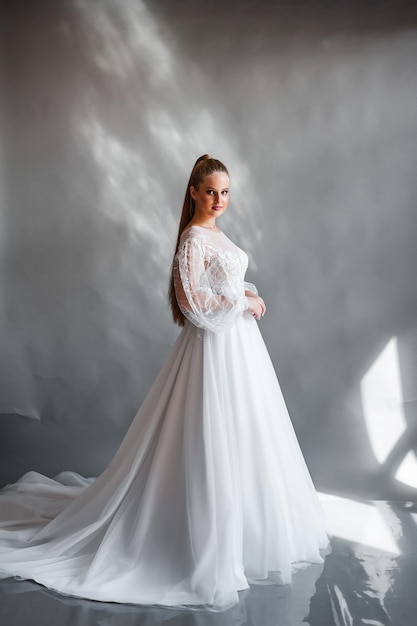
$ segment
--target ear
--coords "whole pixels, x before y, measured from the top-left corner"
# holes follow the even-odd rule
[[[190,186],[190,194],[193,200],[194,199],[195,201],[196,195],[196,191],[194,186]]]

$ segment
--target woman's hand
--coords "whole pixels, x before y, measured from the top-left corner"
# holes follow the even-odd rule
[[[246,292],[245,296],[246,295],[248,303],[248,311],[258,320],[265,314],[266,308],[265,304],[262,298],[256,295],[251,292]]]

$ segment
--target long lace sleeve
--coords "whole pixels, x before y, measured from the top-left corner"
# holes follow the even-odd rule
[[[175,271],[175,286],[177,301],[184,315],[196,326],[215,332],[219,332],[234,324],[247,308],[247,299],[244,294],[241,259],[235,254],[227,250],[214,250],[200,239],[191,237],[184,240],[181,245],[176,256]]]
[[[245,280],[244,285],[244,287],[245,291],[249,291],[254,294],[257,295],[258,295],[258,291],[256,287],[253,283],[247,282]]]

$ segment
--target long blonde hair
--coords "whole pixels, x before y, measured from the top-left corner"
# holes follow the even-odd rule
[[[197,159],[192,170],[188,183],[183,204],[178,233],[176,247],[171,268],[171,275],[168,294],[174,322],[183,327],[186,319],[181,311],[178,304],[175,292],[174,279],[174,267],[175,257],[178,251],[182,233],[194,216],[195,206],[195,202],[190,193],[190,187],[193,186],[196,190],[206,177],[216,172],[222,172],[229,175],[227,168],[222,162],[205,154]]]

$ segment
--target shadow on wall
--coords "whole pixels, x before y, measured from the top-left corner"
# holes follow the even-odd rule
[[[377,12],[361,5],[331,11],[319,2],[305,3],[301,10],[270,3],[232,2],[221,9],[223,30],[204,2],[96,2],[25,3],[2,10],[7,21],[4,84],[4,195],[0,320],[3,360],[0,366],[0,413],[10,415],[0,420],[3,480],[13,480],[27,468],[53,474],[66,467],[94,476],[107,464],[175,338],[165,295],[180,208],[189,171],[196,157],[207,151],[227,162],[232,178],[232,203],[221,227],[252,257],[248,278],[256,282],[269,307],[262,326],[306,458],[318,485],[323,489],[385,497],[404,494],[399,473],[404,458],[413,463],[416,378],[415,342],[415,202],[416,126],[414,107],[417,85],[415,66],[417,16],[385,5]],[[375,382],[370,400],[367,373],[393,337],[400,348],[401,377],[408,385],[399,402],[395,447],[377,453],[378,410],[389,402]]]

